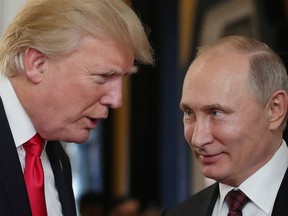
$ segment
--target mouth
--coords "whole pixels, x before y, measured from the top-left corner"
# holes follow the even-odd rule
[[[209,154],[206,155],[202,154],[198,154],[198,157],[201,162],[205,164],[211,164],[215,163],[222,157],[222,153],[217,153],[219,154],[211,154],[207,155]]]
[[[88,124],[88,128],[91,129],[96,128],[98,120],[99,119],[93,118],[91,118],[87,117],[88,121],[89,120]]]

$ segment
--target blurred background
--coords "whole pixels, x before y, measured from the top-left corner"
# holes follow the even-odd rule
[[[183,135],[182,114],[179,107],[184,76],[195,54],[197,47],[227,35],[238,34],[251,36],[266,43],[278,53],[287,66],[288,38],[288,0],[132,0],[125,1],[131,6],[139,16],[146,27],[155,54],[156,62],[155,66],[140,66],[138,73],[125,80],[123,92],[124,97],[123,108],[110,113],[109,119],[102,122],[92,133],[87,143],[79,145],[71,144],[64,144],[72,162],[74,187],[77,204],[83,195],[92,191],[107,200],[122,196],[134,196],[141,202],[142,208],[166,209],[172,206],[198,191],[209,184],[209,180],[203,178],[199,171]],[[2,33],[25,0],[0,0],[0,33]]]

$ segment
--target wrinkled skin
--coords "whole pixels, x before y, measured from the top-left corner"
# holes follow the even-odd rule
[[[57,58],[50,58],[35,49],[27,48],[24,57],[25,73],[10,78],[11,82],[15,89],[16,93],[37,130],[44,139],[81,143],[87,140],[91,129],[95,128],[99,119],[105,119],[108,115],[109,108],[115,109],[121,107],[122,103],[122,84],[123,78],[132,72],[134,61],[134,54],[130,52],[128,48],[121,44],[108,39],[102,40],[88,36],[80,39],[78,46],[73,52]]]
[[[281,132],[279,132],[279,128],[284,116],[280,116],[274,105],[277,104],[278,99],[283,99],[285,104],[286,94],[280,91],[275,93],[270,102],[265,106],[261,105],[248,88],[248,77],[249,65],[248,56],[241,54],[227,52],[220,55],[210,55],[200,56],[190,67],[185,78],[180,106],[184,113],[183,121],[185,138],[194,152],[204,175],[222,183],[234,186],[238,186],[257,170],[270,160],[281,144]]]

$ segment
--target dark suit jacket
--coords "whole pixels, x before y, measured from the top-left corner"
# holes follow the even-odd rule
[[[11,216],[32,216],[23,174],[16,148],[8,122],[3,106],[2,101],[0,97],[0,215]],[[69,159],[62,146],[60,143],[55,141],[56,142],[47,142],[46,151],[51,164],[55,179],[55,183],[58,191],[59,197],[62,206],[63,216],[76,216],[75,200],[72,188],[72,180],[71,169]]]
[[[213,212],[214,206],[218,196],[219,192],[219,187],[217,182],[196,194],[192,196],[188,199],[175,207],[166,211],[164,215],[167,216],[211,216]],[[288,214],[288,170],[287,168],[285,175],[278,192],[273,208],[272,216],[287,216]]]

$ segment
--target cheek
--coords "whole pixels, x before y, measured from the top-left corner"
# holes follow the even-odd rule
[[[101,96],[102,92],[100,87],[96,85],[92,82],[81,82],[77,83],[64,90],[67,96],[66,95],[67,99],[63,98],[63,100],[69,100],[70,103],[77,107],[90,106],[98,100]]]
[[[230,161],[229,163],[225,163],[227,167],[235,167],[239,166],[240,167],[244,164],[248,162],[249,158],[253,157],[253,150],[251,153],[251,148],[253,148],[250,138],[248,136],[247,131],[245,128],[233,126],[234,125],[229,125],[232,127],[227,127],[216,130],[214,131],[214,135],[218,142],[222,144],[222,148],[224,149],[227,154]]]
[[[184,135],[186,140],[189,144],[190,146],[191,144],[191,142],[193,134],[193,129],[191,125],[185,124],[184,125]]]
[[[240,129],[241,128],[233,127],[221,127],[214,129],[213,132],[214,137],[217,142],[221,143],[225,149],[229,149],[230,152],[233,153],[233,151],[239,152],[238,154],[240,153],[241,147],[242,149],[244,144],[245,146],[245,138],[246,140],[245,132]]]
[[[248,133],[244,132],[251,129],[246,127],[241,118],[237,116],[232,116],[228,118],[227,118],[224,120],[219,122],[215,122],[211,124],[210,125],[210,129],[216,139],[221,140],[225,143],[231,143],[232,141],[236,141],[245,137],[244,135]],[[224,139],[225,140],[227,141],[224,142]]]

